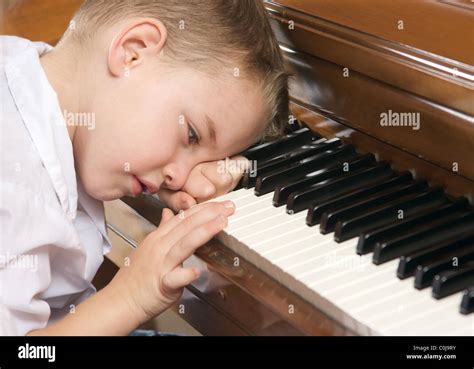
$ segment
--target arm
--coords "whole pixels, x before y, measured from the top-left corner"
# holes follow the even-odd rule
[[[195,268],[183,268],[182,263],[200,246],[209,240],[227,225],[227,218],[235,211],[232,202],[200,204],[185,211],[184,216],[174,216],[170,209],[165,209],[160,225],[154,232],[150,233],[135,251],[131,254],[130,265],[121,268],[109,285],[79,305],[75,311],[61,320],[42,329],[31,331],[27,335],[127,335],[137,327],[165,310],[181,296],[184,287],[199,277],[200,271]]]
[[[124,295],[123,291],[120,287],[110,283],[110,284],[89,298],[79,305],[74,313],[69,314],[61,320],[42,329],[31,331],[26,335],[31,336],[49,336],[72,335],[77,336],[114,335],[127,335],[142,323],[139,312],[134,311],[135,307]]]

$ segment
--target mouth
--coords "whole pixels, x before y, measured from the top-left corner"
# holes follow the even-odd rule
[[[139,179],[135,176],[133,176],[132,179],[133,179],[132,188],[132,193],[135,197],[140,195],[145,190],[144,186]]]
[[[134,175],[133,176],[132,192],[134,196],[138,196],[143,193],[146,194],[153,194],[158,192],[158,189],[154,184],[144,180],[140,180],[139,178]]]

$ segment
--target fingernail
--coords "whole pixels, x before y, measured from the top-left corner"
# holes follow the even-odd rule
[[[224,202],[224,207],[227,208],[234,208],[235,206],[235,204],[231,201],[229,200]]]

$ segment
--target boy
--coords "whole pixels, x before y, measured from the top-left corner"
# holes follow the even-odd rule
[[[138,0],[134,1],[85,1],[71,22],[70,27],[54,50],[48,45],[13,37],[1,37],[1,89],[2,93],[0,217],[1,221],[0,300],[1,316],[0,335],[125,335],[163,311],[179,298],[182,288],[199,277],[199,270],[182,268],[182,262],[224,227],[234,208],[231,202],[193,205],[231,190],[239,180],[238,175],[218,172],[218,160],[233,155],[261,138],[279,134],[288,116],[287,76],[279,49],[271,30],[262,3],[251,0],[165,1]],[[148,236],[132,255],[130,265],[121,269],[107,287],[95,294],[91,281],[110,246],[105,230],[102,201],[117,199],[125,195],[136,196],[143,192],[156,193],[175,210],[186,209],[184,216],[176,216],[168,209],[164,210],[160,227]]]

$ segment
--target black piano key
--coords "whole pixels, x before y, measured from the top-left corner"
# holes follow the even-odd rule
[[[430,262],[424,262],[417,267],[415,274],[414,284],[415,288],[419,289],[423,289],[430,286],[432,282],[436,275],[444,271],[450,270],[461,267],[465,264],[474,260],[474,252],[471,250],[464,250],[456,254],[456,259],[452,258],[437,260]]]
[[[342,219],[359,215],[375,207],[403,196],[422,191],[426,189],[427,185],[426,181],[421,180],[417,180],[410,183],[384,191],[380,193],[355,202],[345,207],[325,212],[321,217],[320,226],[320,231],[323,235],[334,231],[337,222]]]
[[[307,209],[315,202],[320,202],[326,199],[334,197],[336,193],[342,194],[361,187],[368,182],[372,182],[375,178],[386,177],[386,178],[393,174],[393,173],[388,162],[381,162],[372,167],[363,169],[354,173],[346,173],[342,176],[334,179],[324,184],[316,183],[305,189],[290,193],[287,200],[287,211],[295,213]]]
[[[375,244],[383,240],[395,237],[411,229],[420,225],[429,224],[436,220],[441,220],[452,215],[469,208],[469,204],[466,198],[461,198],[445,205],[443,205],[434,210],[426,210],[414,217],[408,219],[402,220],[398,223],[393,225],[388,225],[376,230],[365,232],[360,235],[356,249],[357,254],[362,255],[373,251]]]
[[[469,212],[460,216],[445,222],[421,230],[417,229],[390,240],[377,243],[374,248],[373,259],[374,264],[380,264],[391,260],[400,256],[415,252],[418,250],[428,247],[438,240],[442,240],[448,238],[452,235],[474,227],[474,212]]]
[[[260,160],[258,161],[254,172],[248,171],[244,174],[243,187],[248,189],[249,188],[254,187],[258,176],[265,175],[288,165],[299,161],[305,158],[313,156],[337,147],[341,145],[341,140],[337,139],[325,140],[325,139],[313,141],[312,143],[299,147],[288,152],[283,153],[265,161]]]
[[[460,312],[463,314],[469,314],[474,312],[474,285],[467,288],[469,289],[464,290],[463,294],[460,308]]]
[[[320,139],[296,148],[290,148],[288,151],[280,153],[271,157],[265,159],[255,160],[253,161],[257,164],[250,170],[246,171],[243,176],[243,187],[248,189],[255,185],[256,178],[258,174],[262,171],[263,173],[262,167],[268,164],[269,167],[274,166],[273,169],[277,167],[278,163],[281,165],[285,165],[294,161],[298,161],[305,157],[315,155],[310,153],[307,155],[310,150],[314,149],[313,145],[317,145],[323,143],[327,141],[326,139]],[[268,171],[271,169],[267,169]]]
[[[417,194],[390,202],[369,213],[347,219],[342,220],[337,223],[335,229],[335,242],[342,242],[356,236],[365,231],[379,227],[388,224],[393,224],[400,220],[398,217],[399,211],[402,210],[404,218],[408,218],[426,209],[433,209],[437,206],[448,203],[448,199],[444,194],[443,189],[438,187],[423,193]]]
[[[280,154],[275,156],[270,159],[264,160],[259,162],[257,166],[257,171],[264,170],[269,171],[285,165],[323,152],[340,146],[342,145],[342,140],[335,138],[328,140],[324,139],[316,140],[310,143],[297,148],[291,151]]]
[[[263,160],[266,158],[270,158],[282,152],[288,152],[296,148],[309,143],[318,138],[309,129],[305,127],[282,137],[276,140],[266,142],[247,149],[239,154],[251,160]]]
[[[316,172],[308,173],[303,179],[280,186],[275,189],[275,193],[273,199],[273,206],[281,206],[287,204],[289,196],[303,191],[305,192],[312,188],[324,186],[332,186],[332,184],[336,184],[341,179],[351,178],[354,183],[354,175],[367,172],[367,170],[373,169],[372,172],[381,172],[381,168],[377,168],[377,164],[375,158],[372,154],[366,154],[344,162],[340,162],[332,166]],[[386,172],[390,171],[390,166],[386,163]],[[292,209],[292,204],[288,204],[288,208],[296,211],[295,209]],[[347,164],[349,171],[345,170]],[[303,208],[296,210],[299,211],[303,209]]]
[[[443,298],[450,295],[463,290],[473,284],[474,284],[474,262],[472,261],[467,263],[462,267],[440,273],[440,274],[435,276],[432,286],[433,285],[432,296],[437,299]]]
[[[287,126],[286,127],[285,132],[290,133],[294,132],[300,129],[304,126],[303,123],[302,123],[296,119],[293,119],[289,121]],[[313,134],[315,134],[314,131]]]
[[[367,197],[407,183],[413,180],[410,172],[405,172],[399,175],[392,173],[387,177],[378,178],[372,183],[366,184],[362,187],[358,189],[352,189],[345,193],[338,193],[338,191],[334,191],[333,196],[320,202],[313,200],[309,208],[306,220],[306,225],[313,226],[319,224],[322,214],[329,211],[347,206],[356,201]]]
[[[255,188],[255,195],[260,196],[273,191],[278,186],[303,177],[307,173],[329,167],[335,163],[353,158],[357,156],[354,147],[350,145],[345,145],[314,156],[303,159],[298,162],[290,164],[278,170],[257,177]]]
[[[401,256],[400,259],[397,271],[398,278],[405,279],[411,276],[415,273],[417,267],[424,262],[431,262],[444,259],[450,259],[456,256],[457,253],[466,250],[474,251],[474,228],[452,236],[445,240],[439,241],[427,248],[411,254]]]
[[[367,177],[370,179],[382,170],[376,164],[375,157],[371,154],[368,154],[358,157],[348,162],[349,166],[349,172],[344,172],[343,163],[337,163],[338,174],[341,170],[344,175],[342,178],[338,175],[332,183],[337,184],[339,179],[351,178],[353,180],[348,180],[346,181],[357,186],[357,180],[361,181]],[[312,185],[319,182],[318,178],[315,179],[313,173],[309,173],[304,179],[284,185],[280,186],[275,189],[275,194],[273,197],[273,205],[278,206],[284,205],[288,202],[288,198],[293,192],[302,191],[308,188]],[[390,173],[390,166],[385,162],[386,172],[387,177]],[[375,171],[375,175],[371,173]],[[360,174],[360,176],[355,176]]]

